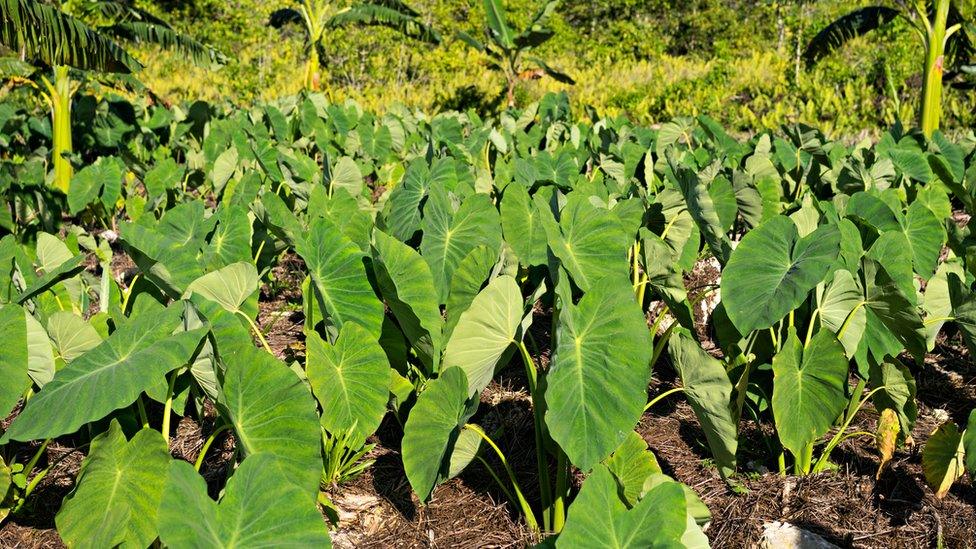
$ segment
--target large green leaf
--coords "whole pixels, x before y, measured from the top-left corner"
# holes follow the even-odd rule
[[[169,372],[187,364],[207,331],[205,328],[174,333],[180,326],[184,307],[182,303],[176,303],[159,314],[143,314],[122,326],[106,340],[56,373],[53,379],[29,402],[4,436],[3,441],[44,439],[72,433],[85,424],[102,418],[115,410],[131,404],[141,393],[160,381]]]
[[[732,252],[731,243],[725,232],[724,227],[719,216],[719,212],[706,184],[695,172],[685,168],[679,168],[671,164],[676,171],[679,187],[687,205],[688,212],[694,220],[698,227],[704,240],[709,247],[713,255],[723,266],[727,263]],[[729,199],[731,204],[735,205],[734,196]]]
[[[488,29],[492,37],[501,48],[510,49],[514,49],[514,34],[508,25],[506,18],[506,14],[503,6],[501,0],[484,0],[484,4]]]
[[[747,234],[738,245],[724,270],[721,285],[722,299],[729,317],[740,333],[745,334],[772,326],[802,304],[811,290],[824,279],[840,252],[840,233],[835,225],[823,225],[806,237],[800,239],[795,223],[787,217],[777,216],[767,221]]]
[[[209,498],[206,481],[186,462],[172,461],[169,466],[165,493],[159,507],[159,535],[162,542],[173,549],[191,549],[273,547],[293,548],[318,547],[332,547],[326,524],[311,497],[291,484],[282,481],[290,473],[270,454],[254,454],[244,460],[227,483],[219,504]]]
[[[653,453],[649,450],[646,442],[638,433],[631,431],[622,443],[604,463],[612,474],[621,488],[620,492],[623,500],[629,506],[635,505],[643,491],[644,485],[649,476],[663,473]]]
[[[186,290],[187,294],[196,294],[219,304],[226,310],[233,313],[242,312],[241,307],[249,297],[259,289],[260,279],[254,264],[247,262],[238,262],[206,274],[190,283]]]
[[[467,403],[469,394],[466,375],[460,368],[448,368],[443,370],[438,378],[429,382],[412,409],[405,425],[401,448],[405,474],[421,501],[427,501],[436,485],[450,477],[450,458],[461,431],[475,409]]]
[[[429,264],[433,275],[439,303],[445,303],[450,290],[450,282],[455,271],[466,255],[481,244],[496,250],[501,246],[501,230],[498,212],[487,196],[479,194],[471,196],[464,200],[456,212],[452,212],[449,198],[443,190],[436,192],[434,187],[424,211],[425,216],[423,222],[424,235],[421,244],[421,252]]]
[[[455,366],[460,367],[467,376],[469,391],[474,394],[480,393],[489,383],[495,371],[515,341],[515,337],[524,313],[523,301],[519,287],[514,278],[504,275],[494,279],[475,298],[468,309],[461,314],[459,321],[446,346],[443,363],[448,368]]]
[[[96,347],[102,342],[102,338],[94,327],[83,319],[82,317],[67,311],[59,311],[49,317],[47,323],[47,333],[54,348],[60,358],[69,363]]]
[[[30,383],[30,379],[28,375],[28,350],[27,327],[24,309],[14,304],[8,304],[0,308],[0,333],[4,334],[6,342],[0,349],[0,409],[0,416],[6,417],[18,402]]]
[[[955,424],[950,421],[940,426],[930,437],[926,443],[922,455],[922,466],[926,480],[935,493],[936,497],[940,499],[946,495],[954,482],[964,474],[965,448],[963,441],[963,435]]]
[[[82,464],[75,488],[66,498],[55,520],[59,535],[69,547],[85,547],[96,548],[117,546],[148,547],[157,536],[157,514],[166,484],[167,467],[171,461],[167,445],[158,431],[146,428],[136,433],[131,440],[127,441],[118,422],[113,419],[108,430],[92,440],[90,452]]]
[[[596,283],[576,306],[566,302],[560,311],[557,332],[557,345],[547,378],[545,397],[547,408],[545,420],[552,437],[564,450],[573,464],[583,470],[588,470],[611,453],[623,440],[639,419],[646,401],[646,388],[650,374],[652,340],[641,310],[636,303],[630,285],[622,286],[615,278]]]
[[[501,221],[505,240],[514,250],[523,265],[545,265],[548,261],[546,235],[541,219],[541,213],[534,205],[525,187],[519,184],[510,184],[505,190],[501,203]]]
[[[51,339],[49,339],[47,331],[26,309],[23,313],[26,320],[27,347],[28,353],[27,371],[31,379],[38,387],[42,388],[53,379],[56,370],[54,354]]]
[[[903,292],[899,284],[889,275],[881,264],[866,257],[861,264],[865,290],[865,299],[864,306],[867,310],[867,323],[868,337],[874,332],[886,331],[899,342],[915,357],[916,361],[921,361],[924,356],[926,348],[925,329],[924,324],[912,301]],[[884,352],[875,357],[880,361],[884,359]]]
[[[606,278],[613,284],[625,283],[630,272],[626,256],[633,239],[609,211],[594,205],[582,195],[574,193],[569,196],[566,205],[561,211],[558,226],[554,221],[546,203],[537,195],[536,206],[541,213],[550,249],[569,273],[576,285],[584,291],[589,291],[596,282]]]
[[[686,328],[677,328],[669,341],[669,353],[681,380],[685,395],[699,420],[713,454],[724,477],[734,471],[736,464],[737,436],[737,427],[732,410],[732,383],[721,362],[706,352]]]
[[[439,368],[442,345],[442,328],[443,322],[437,297],[433,291],[434,281],[429,265],[416,250],[381,231],[377,230],[373,232],[374,270],[383,297],[395,316],[401,328],[431,373]]]
[[[444,339],[449,340],[463,312],[467,310],[489,277],[499,259],[499,252],[486,246],[479,246],[467,254],[464,259],[460,262],[451,279],[450,291],[446,305],[446,315],[443,332]]]
[[[347,321],[352,320],[359,323],[378,339],[380,334],[384,315],[384,306],[376,296],[368,280],[364,263],[364,254],[358,246],[342,233],[333,222],[325,218],[316,218],[311,225],[308,238],[300,240],[296,245],[295,250],[305,261],[314,286],[316,299],[338,329]]]
[[[847,402],[846,387],[848,372],[848,362],[843,347],[829,331],[820,330],[809,342],[805,348],[792,328],[780,351],[773,359],[772,365],[774,376],[772,404],[776,427],[782,444],[794,454],[799,454],[805,446],[814,442],[827,431],[843,410]]]
[[[390,365],[386,355],[376,339],[356,322],[348,322],[343,325],[334,346],[327,344],[313,331],[308,332],[306,338],[306,374],[315,395],[322,407],[321,423],[332,434],[350,433],[349,447],[358,447],[377,429],[384,415],[389,397]]]
[[[312,497],[317,493],[321,469],[321,434],[314,400],[307,387],[289,367],[266,352],[247,345],[223,355],[225,373],[222,385],[223,406],[232,425],[241,449],[245,455],[267,453],[280,460],[288,471],[287,479]]]
[[[607,547],[632,548],[682,547],[680,540],[687,526],[687,509],[683,490],[677,482],[664,482],[652,489],[630,510],[618,496],[618,487],[611,472],[603,465],[598,465],[584,482],[579,494],[570,507],[564,528],[556,542],[557,547],[594,549]]]
[[[838,269],[823,294],[819,306],[819,314],[822,325],[835,334],[842,344],[848,357],[853,358],[857,350],[866,327],[866,310],[863,306],[864,296],[853,275],[848,270]]]
[[[909,206],[905,221],[905,233],[911,246],[912,262],[915,271],[927,280],[932,276],[938,265],[939,256],[946,237],[946,232],[942,223],[936,215],[921,202],[916,201]]]

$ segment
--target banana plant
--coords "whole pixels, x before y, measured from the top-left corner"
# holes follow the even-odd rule
[[[40,75],[43,94],[51,109],[53,142],[54,187],[63,192],[68,192],[73,173],[71,161],[66,157],[73,153],[71,126],[71,100],[79,88],[79,83],[72,80],[71,69],[87,72],[129,74],[139,71],[142,65],[117,42],[149,43],[177,51],[197,64],[221,63],[224,58],[219,52],[176,31],[165,22],[123,0],[89,0],[67,3],[61,7],[28,0],[0,0],[0,43],[34,64],[53,71],[53,81],[44,74]]]
[[[408,37],[437,45],[441,43],[441,37],[436,31],[422,21],[421,14],[400,0],[370,0],[345,6],[330,0],[302,0],[298,8],[286,8],[277,10],[271,15],[269,24],[277,29],[289,24],[301,24],[305,32],[307,57],[304,79],[304,87],[308,90],[318,89],[320,84],[320,64],[325,50],[326,31],[349,25],[382,26],[394,29]]]
[[[554,31],[548,24],[549,20],[559,4],[558,0],[547,1],[532,18],[528,27],[516,34],[509,22],[501,0],[484,0],[485,16],[484,34],[488,39],[483,42],[463,31],[459,32],[458,36],[464,43],[489,57],[487,65],[491,70],[502,73],[506,80],[506,94],[507,104],[510,108],[515,106],[515,91],[519,82],[548,76],[560,82],[571,85],[576,84],[571,76],[551,66],[539,57],[528,55],[531,50],[543,44],[554,36]]]
[[[919,1],[911,11],[882,5],[861,8],[837,19],[817,34],[807,46],[804,57],[808,67],[854,38],[890,24],[899,18],[908,21],[917,33],[925,50],[922,97],[918,113],[920,127],[928,138],[939,128],[942,109],[943,82],[963,72],[969,72],[968,64],[976,50],[972,44],[974,27],[965,20],[951,0],[934,0],[930,2]]]

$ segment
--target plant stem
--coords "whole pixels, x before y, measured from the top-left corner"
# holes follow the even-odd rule
[[[677,387],[664,392],[659,395],[646,404],[644,408],[644,412],[646,412],[655,404],[666,397],[676,393],[685,391],[683,387]]]
[[[947,39],[956,29],[952,29],[947,32],[947,19],[950,0],[935,0],[935,19],[928,25],[927,15],[920,9],[922,17],[926,24],[926,53],[924,73],[925,77],[922,93],[922,103],[920,111],[920,127],[927,138],[931,138],[934,132],[939,128],[941,109],[943,78],[944,53]]]
[[[172,407],[176,380],[178,376],[178,371],[175,371],[170,374],[168,382],[167,397],[164,406],[162,424],[162,431],[163,437],[168,446],[170,427],[170,419],[172,412]]]
[[[24,474],[29,474],[37,464],[52,439],[48,438],[43,442],[35,453],[31,460],[25,465],[24,470]]]
[[[73,169],[69,160],[63,154],[71,154],[73,150],[71,128],[71,98],[72,94],[69,67],[57,64],[54,68],[54,84],[50,83],[45,77],[43,81],[49,94],[52,112],[52,157],[55,172],[54,187],[67,195],[73,173]]]
[[[149,422],[148,418],[144,404],[142,400],[141,394],[136,401],[138,411],[143,428],[149,428]]]
[[[472,431],[479,435],[495,452],[501,462],[507,473],[516,497],[517,502],[521,509],[529,528],[534,532],[539,532],[540,530],[532,509],[528,502],[525,498],[520,488],[514,473],[509,464],[507,459],[501,450],[494,442],[479,426],[472,424],[466,424],[464,428]]]
[[[853,413],[849,414],[844,423],[827,445],[814,465],[812,472],[815,473],[820,472],[826,465],[829,459],[830,454],[843,439],[845,432],[858,411],[866,404],[875,393],[885,388],[887,386],[882,386],[872,390],[862,399]]]
[[[652,367],[657,361],[663,352],[664,347],[668,342],[673,331],[677,324],[676,320],[669,326],[665,333],[661,335],[654,347],[651,362]]]
[[[544,420],[537,392],[537,374],[534,363],[523,341],[519,340],[517,345],[520,349],[526,371],[532,403],[534,427],[535,450],[540,490],[540,502],[543,510],[548,510],[551,503],[551,491],[548,467],[545,454],[544,437]],[[543,524],[546,529],[550,527],[548,516],[543,512]]]
[[[199,472],[205,457],[211,446],[219,434],[231,428],[231,424],[227,423],[220,426],[212,433],[209,436],[202,447],[200,452],[194,464],[195,471]]]
[[[566,517],[565,500],[568,493],[568,484],[569,468],[568,459],[564,451],[558,447],[557,452],[556,489],[553,505],[552,528],[553,533],[559,533],[564,526]]]
[[[236,312],[245,319],[250,326],[255,335],[257,336],[264,349],[270,354],[274,355],[274,354],[261,331],[253,319],[252,319],[246,314],[240,311]]]

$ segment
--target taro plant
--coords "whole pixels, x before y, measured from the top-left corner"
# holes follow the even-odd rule
[[[141,66],[117,41],[152,44],[178,51],[196,63],[207,64],[220,62],[222,57],[218,52],[176,31],[162,20],[123,1],[90,1],[66,4],[67,12],[59,6],[28,0],[3,0],[0,4],[0,43],[34,64],[53,72],[53,79],[41,74],[42,92],[51,109],[54,175],[54,187],[67,194],[72,179],[73,169],[69,156],[73,154],[71,118],[72,99],[80,85],[72,79],[71,70],[98,73],[130,74],[140,70]],[[83,21],[91,19],[95,24],[90,26]]]
[[[421,14],[400,0],[368,0],[345,5],[329,0],[303,0],[297,8],[283,8],[272,13],[269,24],[277,29],[289,24],[300,24],[305,32],[305,42],[307,58],[303,84],[306,90],[317,90],[320,84],[320,67],[326,45],[329,30],[351,25],[382,26],[394,29],[405,36],[437,45],[441,43],[441,36],[432,28],[423,22]]]
[[[482,41],[463,31],[458,33],[458,37],[470,47],[487,56],[487,67],[503,75],[506,82],[506,99],[508,107],[515,107],[515,93],[519,82],[548,76],[560,82],[571,85],[576,83],[572,77],[550,65],[542,59],[530,54],[533,49],[543,44],[554,36],[554,32],[547,24],[559,4],[558,0],[547,0],[532,18],[528,26],[520,32],[513,30],[501,0],[484,0],[485,17],[484,32],[486,40]]]
[[[948,78],[957,76],[970,61],[974,51],[972,40],[973,25],[965,21],[952,0],[933,0],[929,2],[917,2],[912,11],[885,6],[871,6],[859,9],[839,18],[817,34],[808,45],[804,55],[807,64],[811,65],[852,39],[889,24],[899,18],[908,21],[921,39],[925,54],[922,77],[923,83],[921,100],[918,112],[918,123],[926,137],[930,137],[938,129],[942,112],[942,98],[944,82]]]

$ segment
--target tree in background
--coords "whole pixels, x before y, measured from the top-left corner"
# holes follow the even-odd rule
[[[303,0],[297,9],[287,8],[276,11],[271,15],[270,24],[277,29],[289,24],[301,24],[306,32],[306,45],[307,57],[304,84],[305,89],[314,90],[318,88],[319,80],[320,60],[324,55],[326,30],[348,25],[383,26],[396,30],[408,37],[438,45],[441,43],[441,37],[433,28],[423,23],[418,12],[399,0],[369,0],[349,6],[341,7],[329,0]]]
[[[808,65],[812,65],[857,36],[861,36],[901,18],[908,20],[921,38],[925,51],[922,97],[919,113],[919,124],[924,134],[929,137],[938,129],[942,111],[943,82],[961,73],[972,73],[972,68],[966,65],[976,52],[971,39],[974,29],[972,24],[966,21],[950,0],[934,0],[934,2],[919,2],[911,12],[903,7],[871,6],[854,11],[834,21],[814,37],[807,47],[804,57]]]
[[[500,0],[484,0],[485,12],[485,21],[484,32],[488,40],[482,42],[462,31],[457,36],[471,47],[488,56],[488,67],[492,70],[502,73],[506,80],[506,93],[508,107],[515,107],[515,90],[519,82],[548,76],[560,82],[572,85],[576,82],[568,75],[552,67],[540,58],[527,54],[533,49],[554,37],[554,32],[548,25],[549,20],[558,5],[558,0],[548,0],[533,17],[528,27],[518,34],[513,31],[508,21],[504,7]],[[522,61],[528,62],[533,68],[528,68]]]
[[[71,78],[70,70],[104,73],[132,74],[142,67],[117,41],[153,44],[180,52],[190,60],[199,64],[223,63],[223,57],[219,52],[176,31],[165,22],[125,0],[82,0],[50,5],[34,0],[0,0],[0,44],[11,50],[23,60],[38,68],[38,78],[43,86],[42,93],[51,107],[54,172],[54,186],[66,194],[74,171],[67,156],[73,152],[71,129],[71,100],[80,85]],[[53,81],[44,73],[53,72]]]

